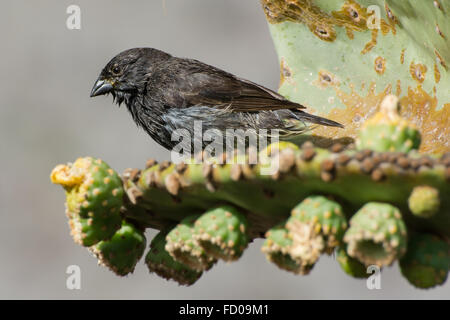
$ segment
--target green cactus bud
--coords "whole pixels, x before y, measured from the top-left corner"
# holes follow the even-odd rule
[[[191,285],[197,281],[201,277],[202,273],[201,271],[194,270],[185,265],[174,260],[170,254],[165,250],[167,231],[162,231],[157,234],[150,244],[150,251],[146,254],[145,260],[150,272],[156,273],[159,276],[169,280],[173,280],[177,282],[181,285]]]
[[[413,286],[420,288],[430,288],[442,284],[446,281],[450,267],[450,247],[448,243],[431,234],[418,234],[411,237],[411,238],[408,244],[408,250],[405,256],[400,261],[400,268],[403,275]]]
[[[331,254],[341,241],[347,226],[347,222],[341,206],[334,201],[330,200],[323,196],[310,196],[304,200],[291,211],[291,216],[287,222],[286,226],[289,231],[294,232],[296,228],[298,228],[297,224],[305,224],[311,227],[316,235],[318,235],[322,237],[324,241],[324,251],[329,254]]]
[[[123,200],[123,189],[122,182],[117,173],[113,170],[102,160],[88,157],[77,159],[74,164],[62,165],[55,167],[51,174],[51,182],[62,185],[66,191],[66,200],[67,214],[69,218],[69,223],[74,241],[84,246],[92,246],[100,241],[110,239],[121,226],[120,210]]]
[[[358,278],[368,278],[369,274],[368,275],[366,266],[356,259],[349,256],[346,251],[346,247],[339,247],[336,253],[336,258],[340,266],[345,273],[353,277]]]
[[[438,212],[440,206],[439,191],[435,188],[428,186],[418,186],[413,189],[408,201],[409,208],[414,215],[425,218],[429,218]]]
[[[217,259],[221,259],[227,261],[232,261],[236,260],[241,256],[249,241],[247,233],[247,220],[244,215],[240,214],[237,210],[230,206],[222,206],[207,212],[198,218],[195,223],[194,233],[194,237],[207,253]]]
[[[88,249],[99,259],[99,264],[107,267],[121,277],[133,272],[137,263],[143,255],[146,245],[146,239],[143,232],[129,222],[123,221],[122,226],[113,236],[109,241],[102,241]]]
[[[194,223],[199,216],[195,214],[194,216],[190,216],[184,219],[173,229],[169,232],[166,238],[167,243],[165,248],[175,260],[186,265],[195,270],[201,271],[210,269],[217,260],[207,255],[205,251],[193,237],[193,227]]]
[[[361,262],[366,265],[375,265],[382,266],[391,264],[397,259],[402,257],[406,251],[407,241],[406,227],[399,210],[390,204],[372,202],[363,206],[350,220],[350,227],[344,235],[344,240],[347,245],[347,253]]]
[[[360,130],[359,137],[356,141],[356,145],[358,149],[369,149],[380,152],[391,151],[407,152],[419,148],[421,139],[419,130],[417,128],[400,117],[398,113],[398,97],[391,95],[387,95],[382,103],[379,112],[365,122]]]
[[[284,224],[282,224],[272,228],[266,232],[266,239],[261,250],[266,254],[266,258],[280,268],[287,271],[292,272],[296,274],[307,274],[312,269],[313,265],[302,264],[302,261],[296,261],[290,254],[290,249],[291,251],[293,241],[289,236],[289,232],[284,226]]]

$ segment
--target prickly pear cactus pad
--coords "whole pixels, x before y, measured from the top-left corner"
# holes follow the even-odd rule
[[[444,283],[447,278],[448,272],[450,268],[450,248],[449,244],[435,236],[428,234],[416,234],[410,240],[408,246],[408,251],[404,258],[400,260],[400,268],[402,273],[407,280],[415,286],[422,288],[430,288]]]
[[[97,242],[111,238],[121,225],[121,219],[119,211],[123,203],[123,191],[122,182],[118,174],[113,170],[102,160],[88,157],[78,159],[72,164],[56,166],[51,175],[51,182],[62,185],[66,191],[67,200],[66,205],[66,212],[69,219],[69,223],[74,241],[84,246],[90,246],[96,244]]]
[[[194,270],[183,264],[174,260],[170,254],[165,250],[167,231],[162,231],[157,234],[150,244],[150,249],[145,258],[145,261],[150,271],[168,280],[173,280],[177,282],[181,285],[191,285],[197,281],[201,277],[202,273],[201,271]]]
[[[366,278],[370,275],[367,271],[366,266],[356,259],[349,256],[347,252],[346,247],[340,247],[336,253],[336,258],[342,270],[347,274],[352,277],[357,278]]]
[[[107,267],[120,276],[124,276],[134,271],[136,265],[142,256],[146,247],[146,239],[142,231],[130,222],[123,221],[122,226],[113,236],[110,240],[102,241],[88,249],[99,259],[99,264]]]
[[[422,134],[421,152],[432,153],[442,153],[450,151],[450,47],[447,42],[450,37],[450,2],[441,0],[432,1],[396,0],[261,0],[279,59],[281,76],[279,92],[290,99],[303,104],[318,114],[340,122],[345,126],[345,130],[330,128],[318,128],[311,133],[316,137],[340,138],[344,141],[356,138],[363,122],[374,114],[385,96],[392,93],[400,98],[402,116],[418,127]]]
[[[241,256],[249,241],[247,233],[248,227],[247,219],[233,207],[229,206],[222,206],[207,212],[198,218],[195,222],[194,237],[207,253],[214,258],[229,261],[237,260]]]
[[[341,206],[337,203],[327,199],[322,196],[310,196],[304,200],[292,210],[291,215],[283,227],[277,227],[268,231],[266,235],[267,239],[262,249],[268,259],[273,262],[281,268],[299,274],[308,274],[318,260],[322,253],[326,253],[331,254],[339,243],[342,237],[347,225],[346,219],[343,214]]]
[[[371,202],[367,204],[356,213],[350,220],[350,227],[345,234],[344,240],[347,245],[347,253],[352,257],[357,259],[366,265],[371,265],[386,266],[391,264],[397,259],[401,257],[405,254],[407,245],[407,235],[406,228],[399,210],[393,206],[388,204]]]
[[[184,264],[193,269],[201,271],[210,269],[217,260],[214,258],[206,254],[205,250],[199,245],[198,241],[194,239],[194,224],[198,217],[198,214],[184,219],[173,229],[169,232],[166,238],[167,243],[165,248],[175,260]]]

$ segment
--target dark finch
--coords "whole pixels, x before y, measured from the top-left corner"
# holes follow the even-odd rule
[[[338,127],[343,127],[339,123],[303,112],[304,106],[290,101],[273,91],[196,60],[178,58],[153,48],[135,48],[124,51],[113,58],[102,70],[91,92],[91,97],[111,93],[118,104],[125,103],[137,125],[142,127],[157,142],[169,150],[178,144],[178,140],[172,141],[172,134],[175,130],[184,129],[194,138],[194,121],[202,121],[202,130],[217,129],[224,134],[226,129],[253,129],[257,132],[261,129],[278,129],[281,138],[299,134],[308,129],[308,123]]]

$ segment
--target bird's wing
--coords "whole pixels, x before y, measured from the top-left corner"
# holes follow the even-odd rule
[[[187,107],[197,105],[202,105],[226,109],[231,111],[244,112],[284,109],[304,109],[302,105],[292,102],[275,92],[271,90],[247,80],[239,78],[233,75],[221,70],[194,60],[190,60],[184,64],[187,68],[181,68],[182,70],[174,80],[172,87],[177,94],[177,106],[181,105]]]

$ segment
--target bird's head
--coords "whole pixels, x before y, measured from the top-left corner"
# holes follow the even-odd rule
[[[125,100],[126,101],[131,97],[144,90],[146,82],[147,75],[151,73],[152,68],[159,63],[170,58],[170,55],[158,50],[150,48],[133,48],[120,53],[110,60],[101,72],[92,89],[90,96],[93,97],[106,94],[111,93],[119,105]]]

